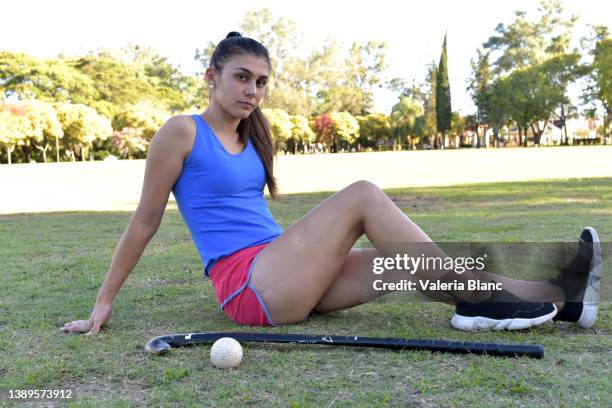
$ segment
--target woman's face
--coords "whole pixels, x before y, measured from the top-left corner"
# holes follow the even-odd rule
[[[214,84],[212,91],[213,99],[225,110],[232,116],[241,119],[247,118],[259,103],[264,96],[269,74],[269,67],[267,61],[263,58],[255,56],[251,54],[239,54],[229,59],[224,65],[221,73],[209,68],[206,73],[206,78],[209,84]]]

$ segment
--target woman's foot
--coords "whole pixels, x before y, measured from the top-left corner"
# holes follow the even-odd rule
[[[499,330],[517,330],[524,329],[541,324],[552,319],[558,313],[555,305],[551,303],[527,302],[503,290],[494,293],[489,300],[477,303],[465,302],[456,302],[456,311],[451,321],[451,325],[458,330],[470,331],[494,329]]]
[[[598,308],[600,285],[600,279],[603,268],[601,246],[597,233],[592,227],[586,227],[581,233],[577,255],[560,273],[557,278],[551,280],[550,282],[562,288],[566,298],[564,306],[553,320],[574,322],[584,328],[591,328],[596,320]]]

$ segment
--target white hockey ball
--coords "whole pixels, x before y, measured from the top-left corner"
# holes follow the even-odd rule
[[[210,357],[213,365],[219,368],[232,368],[236,367],[241,363],[243,356],[243,349],[238,341],[229,337],[224,337],[215,341],[210,350]]]

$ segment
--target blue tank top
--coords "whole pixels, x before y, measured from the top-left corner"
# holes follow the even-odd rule
[[[210,270],[219,259],[244,248],[272,241],[282,233],[282,229],[274,219],[267,205],[263,192],[266,180],[263,164],[249,138],[245,149],[240,153],[234,155],[227,152],[210,127],[200,115],[191,115],[196,124],[196,134],[192,151],[183,164],[183,169],[172,190],[180,212],[191,234],[204,266],[204,274],[208,276]]]

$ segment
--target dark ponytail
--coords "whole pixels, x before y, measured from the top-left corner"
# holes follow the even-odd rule
[[[276,153],[268,121],[259,107],[256,107],[248,118],[241,120],[238,126],[239,137],[242,144],[246,145],[247,138],[251,136],[253,144],[264,166],[266,177],[266,182],[271,198],[277,200],[279,195],[278,193],[277,182],[273,173],[273,160]],[[226,62],[235,55],[246,54],[251,54],[265,59],[271,70],[271,63],[267,49],[262,44],[248,37],[242,37],[240,33],[232,31],[217,46],[210,59],[210,66],[219,72],[221,72]]]

